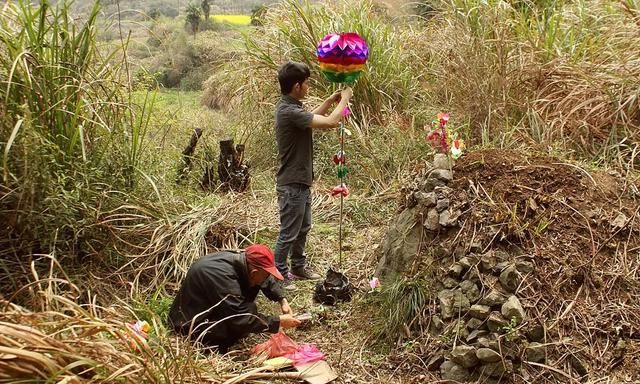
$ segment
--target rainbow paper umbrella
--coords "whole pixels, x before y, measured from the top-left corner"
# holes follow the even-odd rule
[[[365,40],[356,33],[350,32],[349,33],[331,34],[326,35],[320,42],[317,48],[317,55],[320,66],[320,70],[329,81],[339,83],[353,83],[362,73],[368,58],[368,46]]]

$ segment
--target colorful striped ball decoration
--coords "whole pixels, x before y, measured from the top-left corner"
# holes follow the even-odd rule
[[[339,83],[353,83],[360,76],[364,69],[368,58],[368,46],[365,40],[356,33],[350,32],[349,33],[331,34],[326,35],[320,42],[317,48],[317,55],[320,66],[320,70],[329,81]]]

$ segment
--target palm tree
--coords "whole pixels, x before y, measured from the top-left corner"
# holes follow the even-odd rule
[[[201,9],[197,5],[192,3],[193,4],[188,5],[185,11],[186,15],[186,21],[195,37],[199,27],[201,19],[200,20],[201,14]]]

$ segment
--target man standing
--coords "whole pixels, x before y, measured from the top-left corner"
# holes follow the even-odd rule
[[[352,90],[348,87],[331,95],[318,107],[311,112],[306,111],[301,101],[308,95],[310,71],[306,64],[295,62],[288,62],[279,67],[278,76],[281,92],[281,98],[275,108],[275,127],[280,167],[277,176],[277,192],[281,226],[275,249],[276,266],[285,279],[284,284],[285,289],[295,289],[293,279],[319,279],[320,275],[313,273],[308,269],[304,252],[307,234],[311,227],[311,200],[310,189],[313,179],[313,150],[312,129],[328,129],[337,127],[342,117],[342,112],[347,105],[352,95]],[[325,116],[334,103],[339,103],[329,115]],[[291,271],[289,271],[287,259],[291,254]]]
[[[294,318],[289,305],[279,285],[274,279],[283,280],[282,276],[275,267],[273,252],[265,245],[251,245],[245,249],[244,253],[228,251],[209,254],[196,261],[190,268],[170,309],[169,322],[177,333],[188,336],[193,340],[224,353],[237,341],[252,333],[266,332],[275,333],[281,328],[297,327],[301,322]],[[255,300],[260,290],[271,300],[280,304],[283,315],[277,316],[266,316],[258,313]]]

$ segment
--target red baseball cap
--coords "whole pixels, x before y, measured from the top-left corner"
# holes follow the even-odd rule
[[[274,256],[270,248],[264,245],[260,244],[255,244],[250,246],[245,249],[245,253],[248,264],[256,268],[259,268],[267,272],[272,275],[279,280],[284,280],[283,276],[280,273],[275,266]]]

